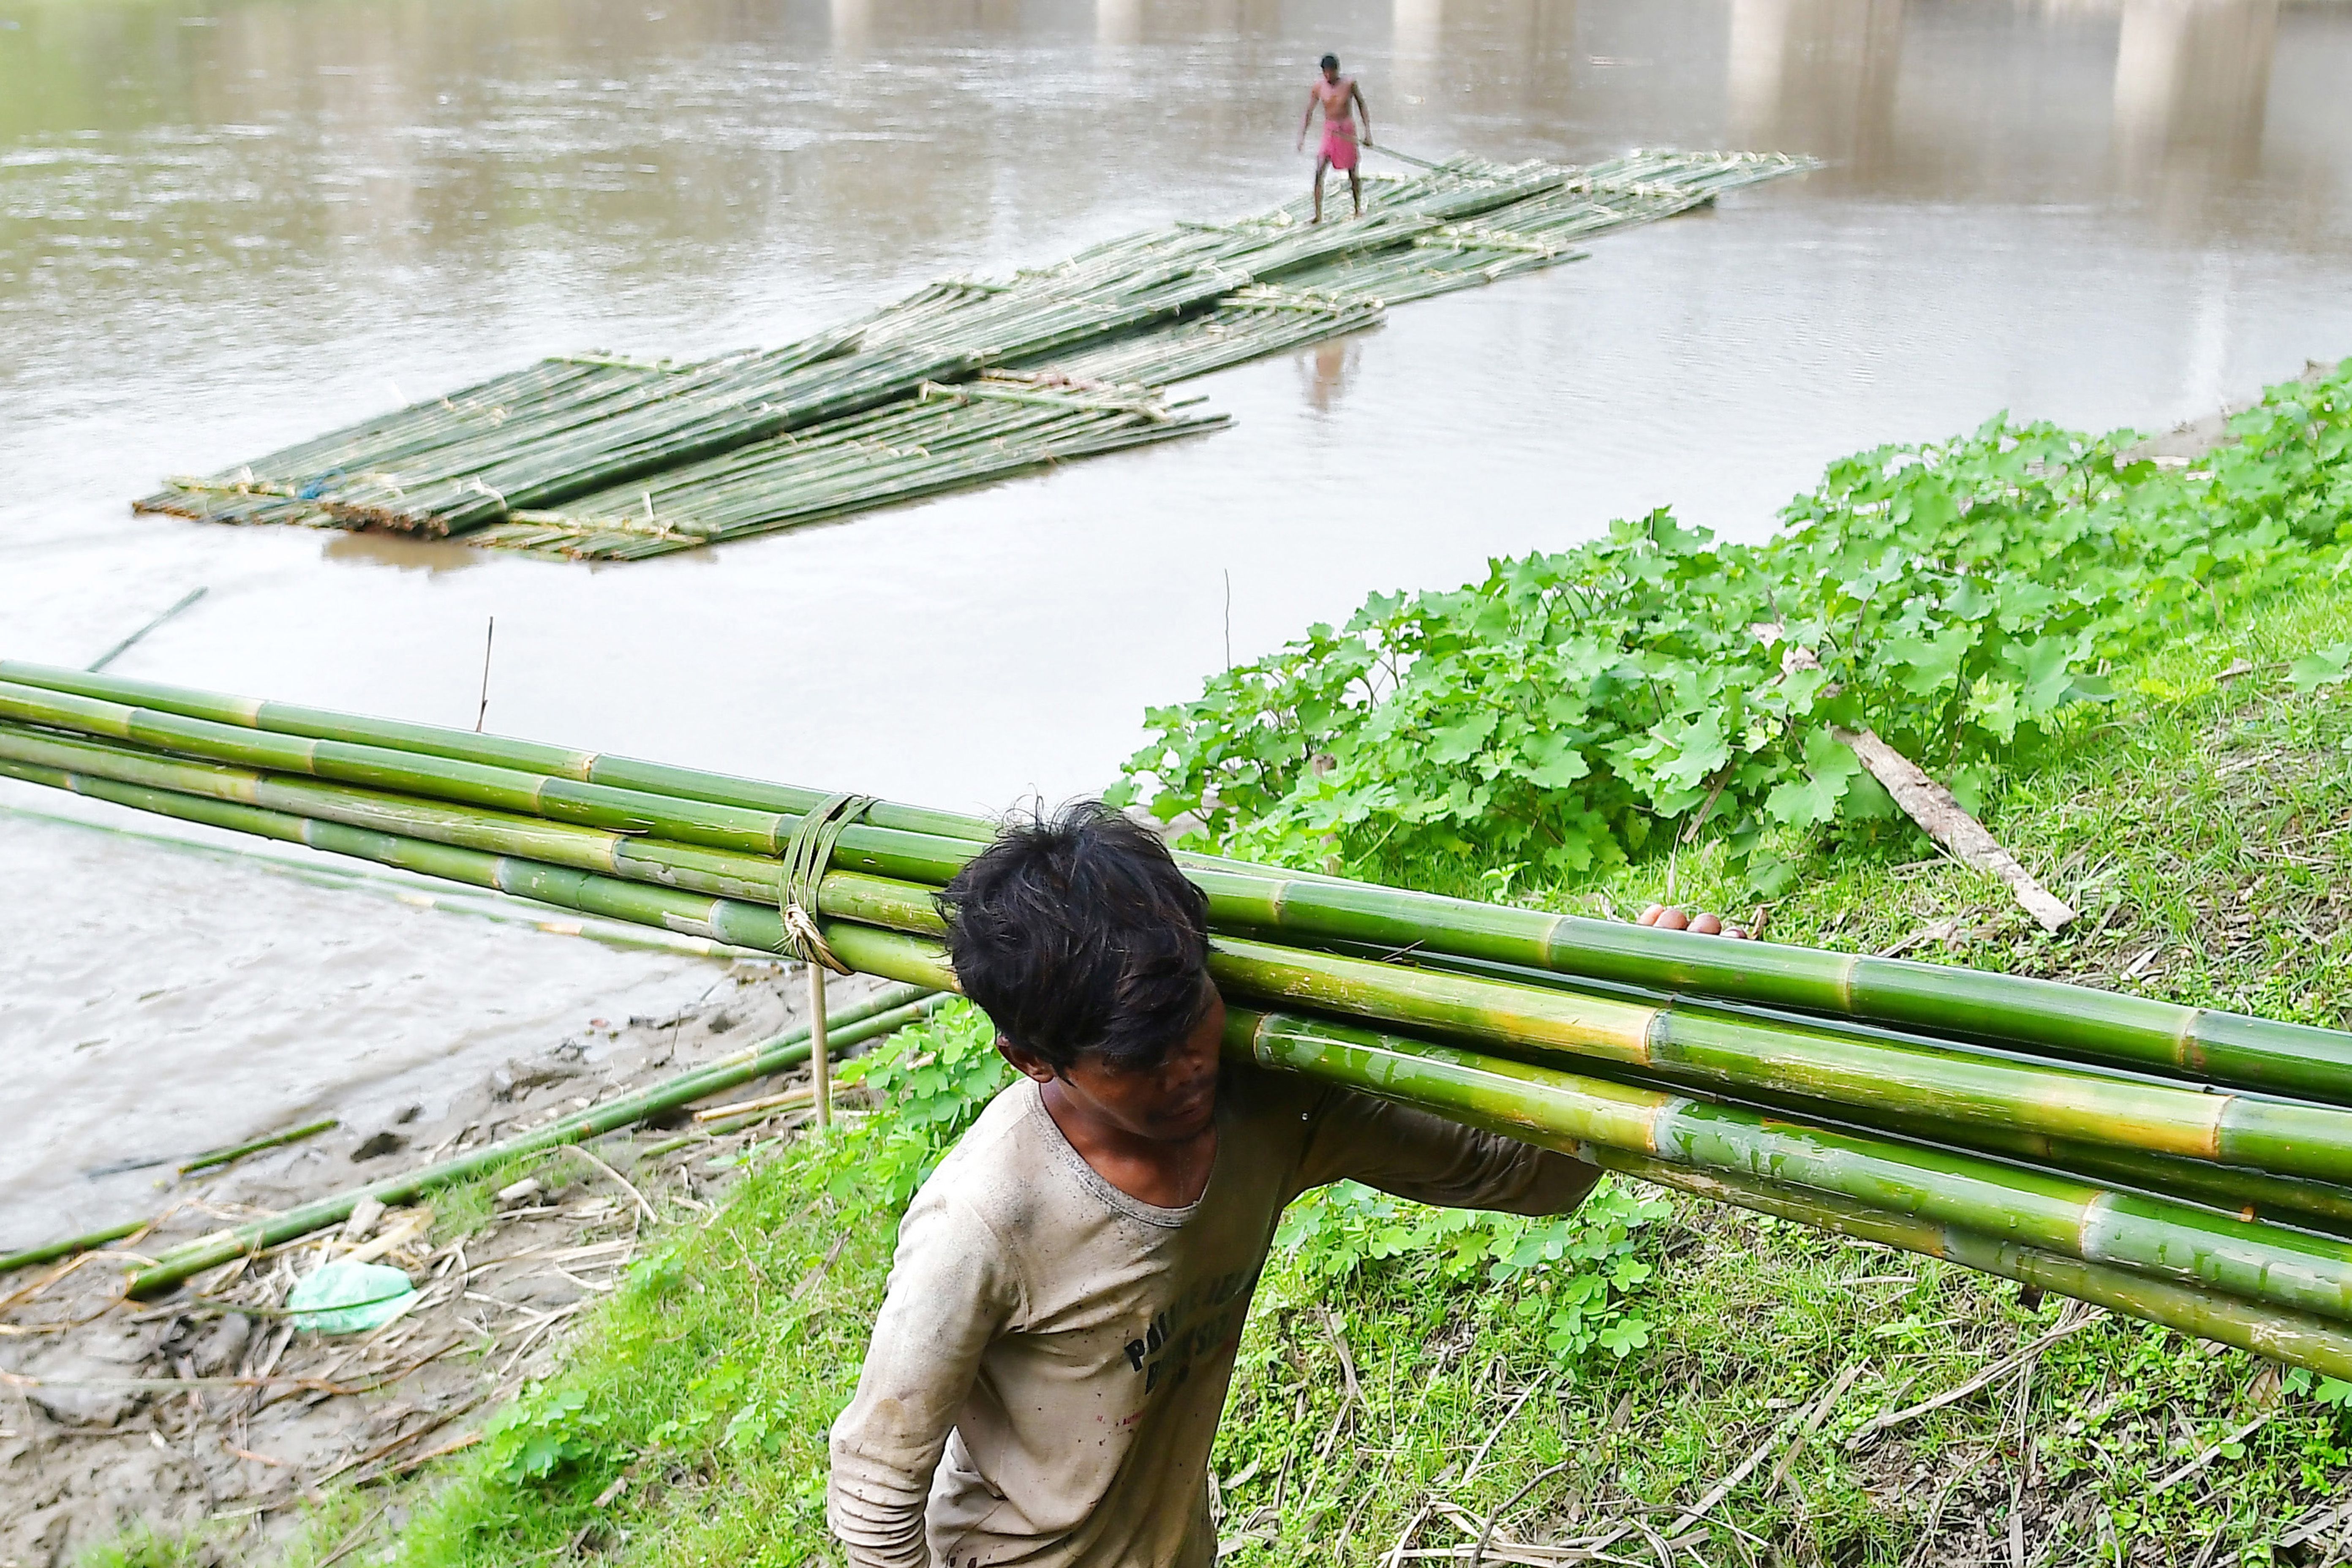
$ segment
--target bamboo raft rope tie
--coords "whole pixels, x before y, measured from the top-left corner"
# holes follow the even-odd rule
[[[818,1132],[829,1131],[832,1121],[831,1079],[826,1028],[827,972],[846,975],[856,972],[837,956],[826,942],[815,917],[821,903],[820,887],[843,831],[875,803],[874,797],[844,792],[830,797],[803,817],[784,847],[779,899],[784,930],[807,971],[811,1023],[813,1089]]]
[[[1172,409],[1161,400],[1082,398],[1012,400],[965,396],[923,396],[866,415],[800,431],[570,501],[554,510],[523,510],[467,537],[477,542],[574,559],[636,559],[705,543],[722,542],[1046,467],[1053,463],[1222,428],[1225,416]]]

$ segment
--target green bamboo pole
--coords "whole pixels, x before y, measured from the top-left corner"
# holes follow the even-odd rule
[[[1762,943],[1732,943],[1684,932],[1491,905],[1185,856],[1188,871],[1209,894],[1219,931],[1421,951],[1721,999],[1742,1001],[2176,1072],[2231,1086],[2352,1102],[2352,1034],[1968,969]],[[269,736],[375,750],[330,763],[362,774],[348,781],[447,796],[461,790],[478,804],[575,820],[699,844],[769,851],[822,794],[416,725],[374,721],[9,662],[1,664],[1,713],[177,749],[183,735],[219,760],[290,772],[320,773],[301,749],[272,745]],[[942,880],[993,834],[987,823],[947,814],[878,805],[842,837],[842,862],[908,880]],[[110,704],[97,710],[66,709],[22,695],[31,689]],[[572,781],[618,794],[573,801],[555,784]],[[509,769],[492,779],[461,773],[466,765]],[[237,745],[226,731],[254,730],[251,746]],[[202,721],[219,728],[191,734],[179,726]]]
[[[60,668],[0,660],[0,681],[114,705],[76,718],[58,710],[46,720],[92,736],[139,739],[128,731],[180,718],[222,727],[196,732],[205,749],[192,755],[267,769],[309,773],[300,751],[240,744],[232,729],[266,736],[375,748],[351,760],[399,773],[406,782],[386,785],[465,801],[477,792],[499,796],[480,803],[531,811],[524,803],[564,784],[596,785],[624,793],[594,803],[625,818],[622,831],[647,831],[646,822],[632,814],[644,796],[722,807],[756,816],[688,818],[700,832],[759,840],[789,832],[800,816],[822,804],[831,793],[458,730],[252,700]],[[845,834],[835,858],[889,876],[944,881],[996,837],[996,826],[984,818],[877,801]],[[1215,856],[1179,855],[1188,868],[1227,871],[1240,878],[1358,885],[1309,874],[1276,872]],[[504,771],[493,776],[464,774],[455,796],[437,784],[430,760],[439,759]],[[1238,907],[1245,915],[1261,916],[1266,900],[1252,893]],[[166,752],[179,749],[161,735],[144,743]],[[409,752],[404,761],[381,752]]]
[[[562,1118],[531,1132],[496,1142],[464,1154],[310,1203],[275,1216],[223,1230],[171,1249],[131,1276],[127,1291],[135,1298],[153,1297],[204,1270],[340,1223],[365,1198],[389,1205],[408,1202],[432,1189],[478,1175],[512,1159],[600,1136],[802,1062],[809,1055],[810,1029],[805,1026],[730,1058],[667,1080],[637,1094]],[[888,987],[828,1018],[835,1045],[845,1046],[893,1032],[943,1005],[946,998],[927,993],[919,985]]]
[[[2352,1320],[2352,1243],[2241,1219],[2191,1205],[2000,1164],[1984,1157],[1806,1125],[1748,1109],[1583,1077],[1304,1016],[1229,1008],[1226,1052],[1263,1066],[1308,1074],[1572,1152],[1609,1148],[1702,1170],[1756,1175],[2017,1244],[2340,1321]]]
[[[778,852],[790,837],[793,822],[775,813],[700,803],[684,803],[656,795],[345,742],[296,740],[151,710],[11,683],[0,683],[0,718],[112,739],[182,754],[380,789],[432,795],[437,798],[629,833],[655,833],[665,838],[719,847]]]
[[[665,841],[656,837],[547,820],[534,816],[163,754],[121,743],[70,737],[0,721],[0,759],[226,802],[260,806],[278,813],[493,853],[523,855],[534,860],[725,897],[772,903],[780,888],[781,862],[775,857]]]
[[[2352,1237],[2352,1186],[2116,1145],[2055,1138],[2004,1121],[1942,1122],[1931,1115],[1902,1112],[1873,1100],[1856,1107],[1761,1087],[1735,1097],[1763,1109],[1783,1109],[1809,1118],[1829,1117],[1868,1131],[1892,1132],[1926,1142],[1959,1146],[2061,1172],[2115,1182],[2161,1196],[2177,1196],[2239,1214]],[[1570,981],[1550,971],[1440,958],[1434,963],[1445,971],[1572,991],[1607,984]],[[1790,1012],[1723,1004],[1709,1008],[1773,1026],[1790,1026],[1801,1036],[1822,1021]],[[2135,1068],[2072,1068],[2165,1090],[2178,1089],[2179,1080]],[[1947,1044],[1849,1023],[1838,1027],[1905,1047],[1939,1047]],[[1607,986],[1607,996],[1632,1004],[1662,1006],[1672,999],[1636,988]],[[2013,1065],[2040,1069],[2050,1063],[2022,1052],[1978,1044],[1970,1051],[1995,1052]],[[1649,1087],[1669,1087],[1679,1079],[1675,1072],[1654,1070],[1619,1075]],[[1544,1059],[1516,1041],[1496,1040],[1497,1054]],[[1753,1081],[1767,1084],[1769,1075],[1759,1073]]]
[[[183,1176],[228,1164],[248,1154],[299,1142],[341,1126],[339,1119],[326,1118],[258,1137],[235,1145],[200,1154],[179,1165],[176,1173]]]
[[[2352,1102],[2352,1035],[1988,972],[1759,942],[1730,942],[1693,933],[1471,902],[1321,879],[1251,877],[1218,870],[1194,870],[1192,879],[1208,890],[1223,929],[1432,952],[1718,999],[1761,1004],[1962,1038],[2018,1044],[2038,1051],[2170,1070],[2236,1087]]]
[[[450,728],[221,694],[163,683],[0,659],[0,680],[283,737],[364,744],[607,786],[796,817],[822,803],[828,792]],[[965,840],[977,848],[994,839],[994,825],[978,817],[877,802],[863,819],[876,827]]]
[[[1971,1128],[2032,1132],[2074,1142],[2140,1150],[2328,1181],[2352,1178],[2352,1111],[2106,1076],[2064,1066],[2026,1064],[1912,1039],[1863,1037],[1674,1002],[1657,1003],[1524,985],[1227,938],[1218,942],[1211,971],[1229,994],[1303,1004],[1318,1009],[1458,1037],[1511,1057],[1588,1065],[1595,1059],[1712,1090],[1784,1097],[1863,1109],[1874,1121],[1883,1109],[1949,1126],[1956,1139]]]
[[[1224,939],[1211,969],[1227,993],[1463,1037],[1513,1056],[1603,1061],[1706,1088],[1912,1114],[1953,1124],[1944,1137],[1966,1142],[1969,1128],[2200,1160],[2331,1183],[2352,1177],[2352,1113],[1984,1056],[1923,1040],[1858,1037],[1713,1008],[1601,995]],[[557,876],[555,866],[719,898],[663,907],[742,943],[774,952],[785,945],[770,901],[782,872],[772,860],[490,811],[173,759],[0,725],[0,755],[265,806],[305,820],[277,824],[277,834],[519,892]],[[821,910],[835,917],[929,935],[941,928],[921,887],[836,871],[822,886]],[[449,850],[417,847],[413,836],[492,858],[461,869]],[[324,824],[399,834],[397,852]],[[652,892],[605,895],[642,911]]]
[[[0,1276],[28,1267],[96,1248],[138,1233],[152,1223],[152,1218],[141,1218],[10,1253],[0,1254]]]
[[[2298,1226],[2352,1240],[2352,1186],[2105,1144],[2059,1139],[2016,1129],[1979,1124],[1959,1127],[1927,1117],[1874,1109],[1863,1119],[1853,1110],[1796,1100],[1758,1097],[1759,1102],[1812,1118],[1824,1117],[1916,1141],[1974,1150],[2011,1161],[2203,1205],[2250,1218]]]
[[[784,955],[794,951],[775,905],[710,897],[510,856],[457,847],[0,758],[0,774],[177,818],[348,856],[606,918],[652,926],[736,947]],[[893,955],[895,937],[878,927],[919,929],[939,920],[927,889],[855,873],[833,872],[825,878],[820,905],[854,909],[869,923],[820,922],[828,941],[846,963],[891,978],[911,978],[860,961],[867,952]]]
[[[639,925],[582,917],[576,912],[473,888],[435,883],[331,861],[304,862],[256,850],[203,843],[169,835],[145,833],[72,816],[1,806],[0,816],[94,834],[230,865],[249,868],[331,891],[349,892],[496,923],[524,926],[542,933],[580,938],[612,947],[703,959],[773,961],[778,955]]]
[[[1622,1151],[1594,1149],[1591,1157],[1603,1167],[1688,1194],[1992,1274],[2333,1377],[2352,1381],[2352,1335],[2323,1317],[2230,1298],[1948,1226],[1937,1226],[1752,1176],[1695,1170]]]
[[[885,945],[895,942],[898,949],[898,962],[915,966],[929,977],[937,977],[941,972],[936,947],[901,938],[891,938],[881,932],[861,931],[856,927],[837,923],[828,933],[837,935],[836,946],[864,939]],[[184,805],[198,807],[200,813],[210,813],[213,820],[222,820],[221,814],[243,813],[256,819],[276,819],[262,827],[275,836],[309,839],[320,831],[322,825],[288,818],[283,815],[219,803],[195,801],[186,797],[176,797]],[[394,863],[402,863],[396,857],[415,854],[420,848],[428,853],[451,854],[445,847],[393,844],[387,846],[372,844],[370,847],[390,847]],[[573,875],[571,884],[576,890],[601,897],[617,896],[609,885],[600,893],[594,885],[610,879]],[[652,895],[657,898],[666,896],[661,889],[621,888],[618,893],[632,896]],[[163,795],[164,792],[110,786],[131,797]],[[393,836],[361,834],[362,840],[382,841],[392,839]],[[551,868],[525,868],[529,876],[546,876]],[[511,858],[479,857],[495,867]],[[254,822],[235,823],[250,830],[260,825]],[[425,868],[437,872],[446,868],[436,865]],[[706,910],[714,900],[701,900]],[[645,918],[645,910],[635,910],[636,918]],[[40,770],[27,769],[26,773],[37,774]],[[194,813],[201,821],[205,816]],[[866,967],[878,967],[870,962]],[[2099,1194],[2110,1198],[2116,1194]]]

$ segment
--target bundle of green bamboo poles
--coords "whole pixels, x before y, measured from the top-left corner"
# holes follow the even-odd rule
[[[1678,1187],[2015,1278],[2342,1377],[2352,1369],[2352,1035],[1964,969],[1707,937],[1475,903],[1192,855],[1182,862],[1211,900],[1214,977],[1232,1005],[1228,1048],[1234,1056],[1379,1093]],[[0,775],[767,952],[797,951],[782,909],[785,858],[837,799],[818,792],[506,739],[20,664],[0,663]],[[950,987],[932,894],[992,837],[990,824],[967,816],[876,803],[842,830],[815,892],[817,931],[850,967],[914,984]]]

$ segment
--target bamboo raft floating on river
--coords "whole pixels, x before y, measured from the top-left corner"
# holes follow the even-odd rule
[[[1772,154],[1642,153],[1585,167],[1458,157],[1406,178],[1374,178],[1365,216],[1308,225],[1306,199],[1229,223],[1181,222],[1103,243],[1058,264],[993,279],[945,279],[851,322],[782,347],[676,364],[591,354],[554,358],[325,435],[208,477],[175,479],[133,510],[215,521],[383,529],[568,559],[632,560],[733,540],[1004,479],[1026,469],[1221,428],[1224,416],[1177,412],[1170,385],[1377,323],[1388,307],[1579,259],[1579,241],[1691,209],[1738,187],[1811,167],[1811,161]]]
[[[2343,1377],[2352,1366],[2352,1034],[1961,969],[1704,937],[1475,903],[1195,855],[1180,859],[1210,898],[1216,981],[1233,1004],[1229,1054],[1418,1105],[1696,1194],[1962,1263]],[[907,984],[951,989],[932,894],[992,836],[981,819],[527,742],[26,665],[0,663],[0,775],[756,951],[819,957]]]

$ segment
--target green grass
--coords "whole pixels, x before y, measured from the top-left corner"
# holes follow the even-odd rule
[[[577,1160],[560,1160],[551,1152],[542,1151],[514,1157],[472,1177],[435,1189],[429,1201],[433,1213],[432,1241],[436,1245],[474,1235],[484,1227],[497,1211],[496,1194],[527,1177],[536,1177],[549,1195],[560,1195],[567,1185],[576,1184],[583,1173]]]
[[[709,1225],[684,1228],[633,1270],[623,1291],[602,1311],[562,1376],[506,1414],[507,1426],[470,1455],[400,1534],[401,1561],[504,1563],[594,1552],[636,1562],[803,1562],[821,1530],[825,1425],[848,1395],[894,1238],[896,1217],[877,1204],[830,1198],[798,1163],[778,1161],[746,1174]]]
[[[215,1542],[216,1531],[202,1527],[182,1533],[161,1532],[141,1524],[80,1558],[81,1568],[210,1568],[222,1560]]]
[[[1598,1347],[1565,1361],[1545,1348],[1540,1276],[1460,1280],[1428,1252],[1337,1260],[1321,1233],[1272,1262],[1252,1316],[1215,1458],[1234,1568],[1381,1562],[1409,1531],[1412,1548],[1465,1546],[1498,1512],[1498,1541],[1577,1534],[1693,1501],[1853,1366],[1852,1385],[1784,1469],[1764,1462],[1713,1511],[1702,1562],[1880,1564],[2006,1559],[2013,1497],[2028,1562],[2266,1563],[2273,1537],[2345,1476],[2345,1419],[2297,1374],[2135,1323],[2105,1321],[2058,1342],[2032,1368],[1854,1447],[1847,1439],[1865,1420],[1952,1388],[2051,1328],[2065,1303],[1949,1267],[1680,1198],[1631,1247],[1654,1272],[1629,1289],[1649,1342],[1621,1359]],[[1932,857],[1907,826],[1815,846],[1795,890],[1766,911],[1771,937],[1949,959],[2316,1022],[2344,1022],[2347,874],[2352,842],[2352,695],[2294,689],[2282,667],[2315,647],[2352,638],[2352,601],[2316,586],[2218,634],[2115,672],[2122,696],[2033,754],[2011,757],[1988,819],[1997,834],[2084,917],[2068,935],[2045,936],[1988,879]],[[633,1564],[838,1563],[822,1526],[825,1426],[848,1396],[887,1268],[898,1205],[801,1149],[752,1163],[712,1220],[679,1226],[583,1329],[561,1373],[499,1418],[489,1440],[417,1479],[381,1514],[382,1491],[336,1497],[305,1527],[288,1560],[311,1565],[366,1532],[340,1561],[428,1568],[598,1560]],[[1521,893],[1528,903],[1626,913],[1662,895],[1721,908],[1738,884],[1706,853],[1646,859],[1601,879]],[[2242,1442],[2162,1491],[2158,1479],[2256,1420]],[[172,1563],[152,1539],[98,1562]],[[1610,1548],[1632,1562],[1656,1558],[1639,1531]]]

